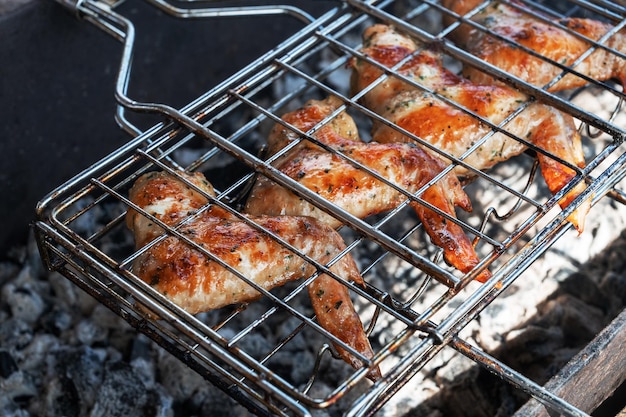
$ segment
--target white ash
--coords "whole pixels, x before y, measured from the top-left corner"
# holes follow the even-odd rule
[[[625,307],[626,298],[626,207],[605,199],[593,208],[587,222],[587,231],[580,236],[572,229],[526,271],[482,313],[461,332],[462,336],[538,383],[544,383],[581,349]],[[481,370],[471,361],[447,347],[382,408],[380,416],[422,416],[437,412],[447,416],[473,415],[478,416],[511,415],[527,398],[506,383]]]
[[[145,415],[166,416],[211,414],[244,416],[250,413],[149,339],[138,333],[126,323],[58,273],[49,273],[41,266],[36,246],[31,242],[29,246],[16,249],[5,262],[0,263],[2,291],[0,314],[0,414],[8,416],[56,416]],[[626,208],[605,198],[594,208],[587,227],[589,231],[578,238],[574,231],[560,240],[472,323],[462,332],[463,336],[539,381],[549,378],[623,308],[626,297],[626,231]],[[446,348],[384,406],[379,416],[414,415],[455,415],[453,408],[463,404],[474,407],[472,415],[510,415],[524,398],[500,381],[491,380],[469,360]],[[274,364],[281,363],[288,378],[303,384],[308,380],[316,354],[309,338],[297,337],[270,360]],[[239,347],[250,352],[267,352],[276,341],[291,333],[295,323],[287,320],[276,325],[274,335],[255,334],[242,340]],[[326,356],[322,361],[320,375],[329,381],[345,379],[347,370]],[[379,322],[374,336],[383,343],[397,331],[393,322]],[[395,262],[377,268],[393,268],[406,276],[398,281],[402,291],[410,289],[410,270]],[[311,395],[322,395],[332,391],[332,385],[315,383]],[[250,313],[257,316],[266,308],[261,303],[250,305]],[[315,411],[316,416],[336,415],[337,409]],[[233,330],[226,328],[220,331],[225,336],[232,336]],[[365,318],[371,317],[366,306],[360,306]],[[426,293],[423,303],[431,302]]]
[[[0,416],[190,416],[199,415],[244,416],[253,414],[247,410],[144,335],[139,334],[128,324],[64,277],[55,272],[49,273],[42,267],[33,237],[27,247],[16,248],[0,266],[2,288],[0,302]],[[281,351],[271,359],[272,367],[295,383],[304,386],[310,377],[318,351],[311,345],[322,345],[322,336],[310,332],[306,337],[299,335]],[[295,321],[282,320],[276,324],[274,334],[252,334],[239,341],[237,347],[253,355],[264,355],[295,329]],[[330,392],[339,380],[344,380],[350,371],[344,367],[336,367],[337,361],[326,354],[321,365],[321,380],[336,381],[331,384],[317,383],[313,392]],[[268,307],[254,302],[245,317],[256,317]],[[220,311],[202,314],[203,318],[210,321],[221,315]],[[234,331],[226,326],[221,332],[226,337],[233,337]],[[295,303],[294,307],[303,312],[309,307]],[[319,411],[316,416],[328,416],[328,411]]]
[[[202,409],[219,403],[212,399],[221,395],[225,410],[231,410],[231,415],[244,415],[234,405],[232,401],[158,346],[137,333],[126,323],[58,273],[48,273],[42,269],[35,246],[32,242],[28,247],[17,248],[0,266],[2,288],[0,330],[0,416],[145,416],[204,415]]]

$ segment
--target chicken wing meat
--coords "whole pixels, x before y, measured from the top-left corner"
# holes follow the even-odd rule
[[[394,124],[441,150],[446,156],[459,158],[479,171],[487,169],[524,151],[527,147],[525,143],[501,132],[492,132],[492,128],[470,113],[477,115],[498,126],[529,100],[525,95],[507,86],[478,84],[456,75],[443,67],[440,54],[428,49],[421,49],[417,43],[389,26],[378,24],[365,30],[362,52],[373,60],[418,83],[423,89],[391,74],[379,80],[384,70],[364,59],[354,58],[351,64],[353,69],[352,86],[354,93],[360,92],[375,81],[383,80],[366,92],[362,98],[364,104]],[[584,167],[585,163],[580,140],[572,117],[542,103],[530,102],[527,107],[504,125],[505,130],[517,138],[522,138],[548,153],[537,152],[543,176],[551,191],[555,193],[576,176],[576,171],[551,157],[553,155],[573,166]],[[413,140],[397,128],[381,123],[375,123],[372,133],[373,140],[380,142],[403,142]],[[567,218],[581,232],[591,203],[585,201]],[[584,183],[578,183],[559,203],[564,208],[585,189]],[[462,176],[473,175],[465,167],[458,165],[455,172]],[[452,105],[444,99],[457,103],[461,108]],[[482,138],[494,133],[481,143]]]
[[[205,195],[184,182],[181,178],[186,179],[208,195],[215,195],[213,188],[201,173],[179,173],[180,178],[165,172],[153,172],[144,175],[135,182],[129,193],[130,200],[145,211],[221,260],[223,265],[173,234],[153,243],[152,241],[166,232],[150,218],[130,209],[126,217],[127,225],[134,233],[137,249],[151,244],[133,263],[133,270],[136,275],[182,308],[193,314],[237,303],[249,302],[262,296],[258,291],[233,272],[235,270],[263,289],[268,290],[294,280],[310,276],[317,270],[314,266],[269,235],[217,205],[209,203]],[[324,328],[365,357],[371,358],[373,353],[359,317],[355,311],[346,286],[327,274],[320,274],[308,287],[312,305],[320,323]],[[345,249],[345,243],[334,229],[310,217],[260,215],[247,218],[282,239],[302,254],[322,264],[328,264]],[[328,269],[342,279],[362,285],[363,281],[354,261],[349,255],[344,255]],[[342,358],[356,368],[362,368],[362,361],[337,343],[337,350]],[[377,368],[370,371],[368,376],[374,380],[381,376]],[[188,219],[194,212],[198,215]]]
[[[317,194],[359,218],[390,210],[407,200],[408,196],[337,153],[325,149],[307,140],[302,141],[277,160],[275,166],[282,172]],[[442,161],[409,143],[366,143],[360,140],[354,120],[343,110],[323,126],[318,126],[313,135],[318,141],[376,173],[386,180],[410,193],[414,193],[423,187],[447,166]],[[266,177],[260,177],[255,184],[245,206],[245,211],[250,214],[297,215],[308,215],[318,218],[335,229],[343,224],[339,220]],[[460,226],[434,211],[416,202],[411,202],[433,243],[444,249],[444,257],[447,262],[463,272],[469,272],[479,261],[471,242]],[[470,211],[471,204],[456,175],[448,174],[428,188],[420,197],[450,216],[455,217],[455,205]],[[304,107],[283,115],[283,120],[303,133],[309,131],[338,109],[343,104],[339,98],[331,96],[323,100],[311,100]],[[294,141],[300,140],[300,135],[293,130],[277,122],[268,139],[269,151],[272,155]],[[483,282],[490,277],[490,272],[484,271],[477,279]]]
[[[551,17],[538,17],[513,6],[502,2],[493,1],[470,19],[482,25],[489,31],[503,37],[508,41],[498,39],[482,30],[471,27],[465,23],[451,33],[452,40],[480,58],[538,87],[545,86],[562,73],[562,69],[550,62],[555,62],[568,67],[579,73],[598,80],[618,79],[624,85],[626,81],[626,30],[619,31],[611,35],[601,44],[613,52],[599,46],[579,63],[573,66],[593,45],[589,40],[598,41],[613,29],[612,25],[592,19],[574,18],[555,19]],[[442,5],[463,16],[481,4],[483,0],[443,0]],[[569,73],[548,89],[554,91],[584,86],[588,81],[572,73]],[[467,65],[464,71],[465,75],[473,81],[481,83],[489,83],[494,81],[488,74]],[[536,52],[549,60],[534,56],[517,46],[517,44]],[[451,15],[446,15],[443,22],[450,24],[455,20]]]

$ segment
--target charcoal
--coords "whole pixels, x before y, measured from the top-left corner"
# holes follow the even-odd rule
[[[62,332],[68,330],[73,324],[73,316],[71,312],[66,309],[61,307],[58,305],[53,305],[53,306],[50,312],[41,318],[41,325],[46,332],[56,335],[58,335]]]
[[[103,214],[103,210],[101,205],[97,205],[91,209],[89,215],[82,215],[77,217],[74,221],[73,229],[79,233],[85,235],[89,235],[93,230],[97,230],[99,220],[101,219]],[[82,200],[77,204],[77,209],[81,209],[91,203],[90,201]]]
[[[137,360],[151,360],[152,349],[152,345],[151,341],[146,338],[146,336],[140,334],[132,340],[132,346],[131,350],[130,357],[131,362]]]
[[[0,349],[0,377],[5,379],[9,377],[15,372],[19,370],[17,364],[12,356],[8,351],[4,349]]]
[[[29,415],[23,405],[28,403],[29,400],[39,394],[37,388],[32,378],[26,373],[20,370],[16,370],[7,377],[0,378],[0,415],[5,416],[25,416]]]
[[[601,310],[591,305],[585,303],[579,299],[568,296],[563,296],[564,300],[562,302],[564,306],[567,306],[561,322],[562,329],[571,346],[584,344],[584,342],[591,340],[604,326],[606,320]]]
[[[29,344],[23,350],[16,351],[15,356],[19,363],[21,369],[31,372],[43,372],[47,365],[49,356],[53,350],[58,348],[60,343],[58,338],[50,334],[42,333],[35,335]]]
[[[58,273],[50,273],[49,276],[48,281],[50,285],[52,294],[51,295],[54,299],[57,305],[67,308],[76,308],[78,301],[78,296],[79,288],[66,278]]]
[[[279,352],[276,357],[272,359],[272,363],[276,363],[276,366],[285,369],[284,373],[297,384],[305,384],[313,374],[316,357],[313,351],[306,350],[296,352],[292,351]]]
[[[27,277],[30,272],[30,268],[25,268],[16,280],[2,287],[2,303],[8,305],[13,317],[24,321],[31,324],[36,322],[43,312],[46,307],[44,301],[39,293],[33,286],[31,280]]]
[[[546,327],[550,326],[554,329],[558,328],[563,334],[563,343],[569,346],[578,345],[583,341],[589,341],[604,326],[606,319],[601,309],[580,300],[580,299],[568,294],[562,294],[553,299],[546,302],[540,309],[542,315],[537,321],[538,325]]]
[[[28,413],[28,411],[22,409],[15,406],[11,406],[3,407],[1,404],[2,399],[1,401],[0,399],[0,414],[1,412],[4,417],[30,417],[30,413]]]
[[[607,295],[605,310],[612,316],[617,315],[622,309],[624,304],[624,300],[626,300],[626,281],[623,275],[615,271],[610,271],[603,274],[601,279],[599,285],[603,293]]]
[[[440,385],[445,385],[451,388],[461,385],[468,385],[476,379],[478,369],[473,366],[473,362],[461,356],[455,355],[440,368],[436,370],[435,381]]]
[[[606,297],[602,292],[598,286],[598,283],[593,280],[591,276],[581,272],[578,272],[573,274],[564,281],[562,282],[560,291],[570,294],[585,303],[602,308],[606,303]]]
[[[504,347],[508,356],[512,357],[519,365],[515,367],[518,369],[522,368],[524,363],[530,363],[540,358],[550,357],[555,349],[563,344],[563,331],[558,327],[550,327],[546,328],[531,324],[517,332],[512,332],[510,336],[514,336],[505,341]]]
[[[147,358],[136,358],[130,362],[130,367],[131,365],[133,371],[146,387],[151,388],[158,388],[159,386],[156,381],[157,376],[154,362]]]
[[[102,327],[102,325],[99,321],[87,320],[81,320],[76,326],[75,330],[76,332],[76,336],[79,342],[85,345],[90,346],[103,341],[107,339],[108,333],[106,329]]]
[[[10,318],[0,323],[0,346],[7,349],[21,349],[29,344],[33,337],[33,328],[27,323],[22,320],[13,318]]]
[[[2,287],[8,282],[13,279],[15,275],[17,275],[20,269],[19,265],[15,263],[11,262],[0,262],[0,287]]]
[[[152,356],[152,343],[144,336],[140,335],[132,341],[132,346],[129,361],[134,371],[145,385],[150,388],[155,387],[156,383],[156,367]]]
[[[70,396],[76,395],[80,400],[81,405],[85,407],[94,403],[96,397],[100,396],[100,387],[103,379],[105,352],[97,350],[84,346],[74,348],[70,347],[63,347],[54,351],[49,366],[49,376],[53,379],[58,378],[59,387]]]
[[[209,397],[205,399],[198,415],[203,416],[237,417],[253,417],[254,415],[232,399],[225,400],[215,391],[215,397]]]
[[[41,271],[38,266],[19,265],[16,261],[35,262],[29,249],[16,250],[12,261],[0,263],[2,290],[0,321],[0,415],[15,416],[85,417],[111,415],[172,417],[209,415],[248,416],[251,412],[238,404],[145,336],[140,335],[124,321],[60,274]],[[467,330],[472,339],[499,359],[538,382],[544,382],[558,370],[623,307],[626,293],[622,241],[618,241],[614,249],[608,248],[605,255],[582,266],[572,274],[569,267],[558,270],[558,280],[542,279],[553,292],[541,294],[534,283],[517,282],[491,304]],[[451,349],[445,349],[434,357],[422,374],[416,376],[380,410],[380,417],[423,416],[509,416],[527,397]],[[313,373],[319,348],[328,341],[318,332],[306,331],[293,337],[267,363],[283,377],[299,386],[304,386]],[[262,358],[278,341],[288,337],[299,323],[278,313],[270,317],[273,333],[259,328],[242,338],[235,346]],[[315,398],[324,398],[353,371],[350,367],[326,351],[322,356],[318,375],[309,393]],[[399,276],[396,294],[413,291],[413,272],[404,266],[379,264],[380,275]],[[376,343],[389,343],[389,335],[402,331],[402,325],[382,314],[372,339]],[[233,322],[219,331],[229,340],[250,322]],[[344,414],[338,403],[325,410],[313,410],[314,417],[326,417]],[[269,306],[254,302],[248,308],[246,317],[264,315]],[[218,324],[228,312],[199,314],[197,319]],[[365,382],[349,392],[347,403],[357,398],[368,386]],[[294,306],[310,314],[306,296],[293,300]],[[373,313],[356,300],[366,319]],[[551,269],[553,261],[568,262],[556,257],[545,261]],[[410,352],[406,346],[398,346],[398,355]],[[537,303],[536,296],[545,296],[545,301]],[[450,308],[459,304],[453,299]]]
[[[271,341],[261,335],[257,333],[253,333],[243,338],[240,342],[236,345],[244,351],[249,352],[257,352],[261,355],[268,354],[274,346]],[[263,356],[258,356],[261,358]]]
[[[58,376],[46,382],[45,389],[42,397],[34,404],[32,408],[35,412],[35,414],[48,417],[58,416],[77,417],[81,416],[81,404],[86,407],[86,403],[81,400],[76,385],[68,376]]]
[[[169,392],[174,401],[183,402],[187,402],[189,407],[199,407],[207,397],[209,388],[200,375],[189,370],[189,368],[176,358],[165,351],[159,351],[157,359],[158,366],[160,371],[161,383],[165,389]]]
[[[103,382],[99,388],[97,397],[90,415],[93,417],[142,417],[148,415],[156,415],[155,410],[160,406],[157,396],[146,388],[141,379],[134,373],[132,368],[127,363],[120,362],[105,365]]]

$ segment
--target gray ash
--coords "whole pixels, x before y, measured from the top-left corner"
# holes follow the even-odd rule
[[[2,287],[0,302],[0,415],[11,417],[40,416],[145,416],[206,415],[206,410],[219,408],[224,416],[246,416],[246,412],[233,401],[146,337],[139,334],[125,322],[58,273],[46,271],[41,264],[34,240],[30,239],[29,246],[15,248],[0,265],[0,283]]]
[[[626,241],[626,230],[622,232],[601,254],[594,257],[562,281],[555,292],[537,306],[537,314],[517,326],[505,335],[501,346],[490,353],[498,359],[542,386],[552,377],[622,311],[626,305]],[[460,364],[462,360],[457,357],[431,375],[440,385],[440,392],[403,415],[407,417],[416,416],[510,416],[529,399],[528,395],[516,389],[477,365],[472,366],[468,369]]]
[[[28,246],[16,248],[0,266],[0,414],[8,417],[41,416],[181,416],[205,415],[242,416],[249,412],[144,335],[138,333],[124,321],[58,273],[46,271],[41,264],[34,240]],[[609,247],[560,281],[556,290],[537,306],[535,315],[502,335],[502,345],[490,351],[494,356],[539,383],[544,383],[553,375],[623,309],[626,296],[626,230]],[[418,405],[401,390],[382,411],[380,415],[431,416],[467,415],[468,407],[475,416],[509,416],[527,400],[526,396],[459,355],[453,355],[442,364],[426,371],[425,378],[438,386],[438,392]],[[306,381],[316,354],[307,344],[311,340],[300,338],[271,360],[281,361],[284,374],[294,380]],[[247,340],[246,351],[265,350],[276,335]],[[328,379],[337,371],[332,363],[322,363],[321,373]],[[483,315],[508,313],[495,305],[492,312],[487,309]],[[277,328],[282,337],[290,331],[288,323],[284,323],[284,329]],[[325,410],[318,415],[336,415],[338,410]],[[323,390],[325,385],[316,385],[315,390]],[[253,304],[251,310],[264,308]]]

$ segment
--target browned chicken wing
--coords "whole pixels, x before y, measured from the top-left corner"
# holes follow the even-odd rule
[[[307,140],[303,140],[274,164],[279,170],[309,189],[359,218],[390,210],[407,200],[407,196],[334,152],[330,152]],[[411,193],[416,192],[445,169],[445,163],[415,146],[405,143],[387,144],[362,142],[359,138],[353,119],[345,112],[341,112],[325,125],[317,128],[313,136],[323,144],[348,156],[392,183]],[[270,214],[308,215],[313,216],[336,228],[342,225],[340,221],[264,176],[257,180],[247,201],[245,211],[251,214],[265,213]],[[414,202],[414,207],[433,243],[443,248],[445,261],[464,272],[470,271],[479,261],[471,242],[460,226],[434,211]],[[449,215],[455,217],[455,204],[469,211],[472,206],[455,175],[449,174],[424,191],[422,198]],[[339,108],[343,103],[336,97],[332,96],[322,101],[312,100],[303,107],[283,116],[283,120],[303,132],[307,132]],[[273,154],[299,138],[299,134],[277,122],[269,137],[269,150]],[[491,275],[486,271],[478,277],[483,283]]]
[[[294,280],[315,274],[315,267],[265,233],[216,205],[209,205],[206,197],[176,177],[164,172],[147,173],[138,179],[129,193],[131,201],[168,226],[177,227],[179,232],[260,287],[268,290]],[[134,261],[133,270],[139,277],[175,303],[192,314],[257,299],[261,294],[229,269],[175,236],[168,236],[148,249]],[[328,275],[322,273],[308,288],[313,307],[321,325],[341,340],[367,358],[371,358],[373,353],[362,324],[350,300],[347,288]],[[273,233],[305,255],[323,264],[327,264],[345,248],[344,242],[334,229],[310,217],[282,216],[249,216],[250,220]],[[142,248],[164,232],[152,219],[130,209],[126,218],[128,227],[134,232],[137,248]],[[347,254],[331,266],[331,271],[346,280],[362,284],[362,278],[352,258]],[[215,195],[212,187],[200,173],[179,173],[209,195]],[[362,361],[338,345],[338,351],[344,360],[357,368],[362,367]],[[374,368],[369,376],[374,379],[380,377],[380,371]],[[204,210],[190,221],[182,221],[200,209]]]
[[[471,18],[489,30],[513,42],[502,41],[480,30],[464,25],[452,32],[453,39],[470,52],[492,64],[538,87],[543,87],[563,72],[561,68],[544,59],[531,55],[515,45],[521,45],[559,64],[570,67],[593,46],[588,40],[598,41],[613,29],[612,25],[591,19],[575,18],[551,19],[544,20],[526,13],[510,5],[495,1]],[[621,57],[612,52],[599,47],[583,60],[572,68],[576,72],[601,81],[615,78],[626,84],[626,59],[622,58],[626,52],[626,29],[611,35],[602,45],[621,53]],[[464,15],[481,4],[483,0],[443,0],[441,4],[460,15]],[[584,79],[570,73],[548,89],[554,91],[583,86],[588,82]],[[464,72],[467,77],[478,83],[490,83],[494,80],[488,75],[474,68],[468,66]],[[449,24],[454,20],[451,15],[446,15],[445,22]]]
[[[497,131],[483,143],[477,145],[484,137],[493,132],[489,126],[430,92],[418,88],[394,76],[389,76],[362,97],[364,104],[398,126],[435,146],[451,157],[463,158],[464,162],[481,171],[524,151],[526,144]],[[454,74],[444,68],[439,55],[429,50],[417,52],[418,44],[386,25],[374,25],[364,31],[364,44],[362,52],[385,67],[392,68],[407,58],[406,62],[395,70],[433,92],[458,104],[496,125],[501,123],[527,101],[527,96],[513,89],[503,86],[477,84]],[[584,167],[584,158],[579,137],[572,118],[549,106],[534,102],[505,125],[506,130],[517,137],[523,138],[574,166]],[[574,170],[538,152],[542,173],[551,191],[555,193],[576,175]],[[355,93],[367,87],[384,73],[381,69],[361,59],[354,59],[352,63],[353,71],[352,87]],[[411,139],[394,128],[378,123],[373,128],[373,139],[379,142],[403,142]],[[585,216],[591,205],[587,202],[580,207],[568,218],[581,233]],[[585,186],[581,183],[570,191],[560,203],[563,208],[584,190]],[[455,171],[460,175],[468,175],[468,170],[459,165]]]

